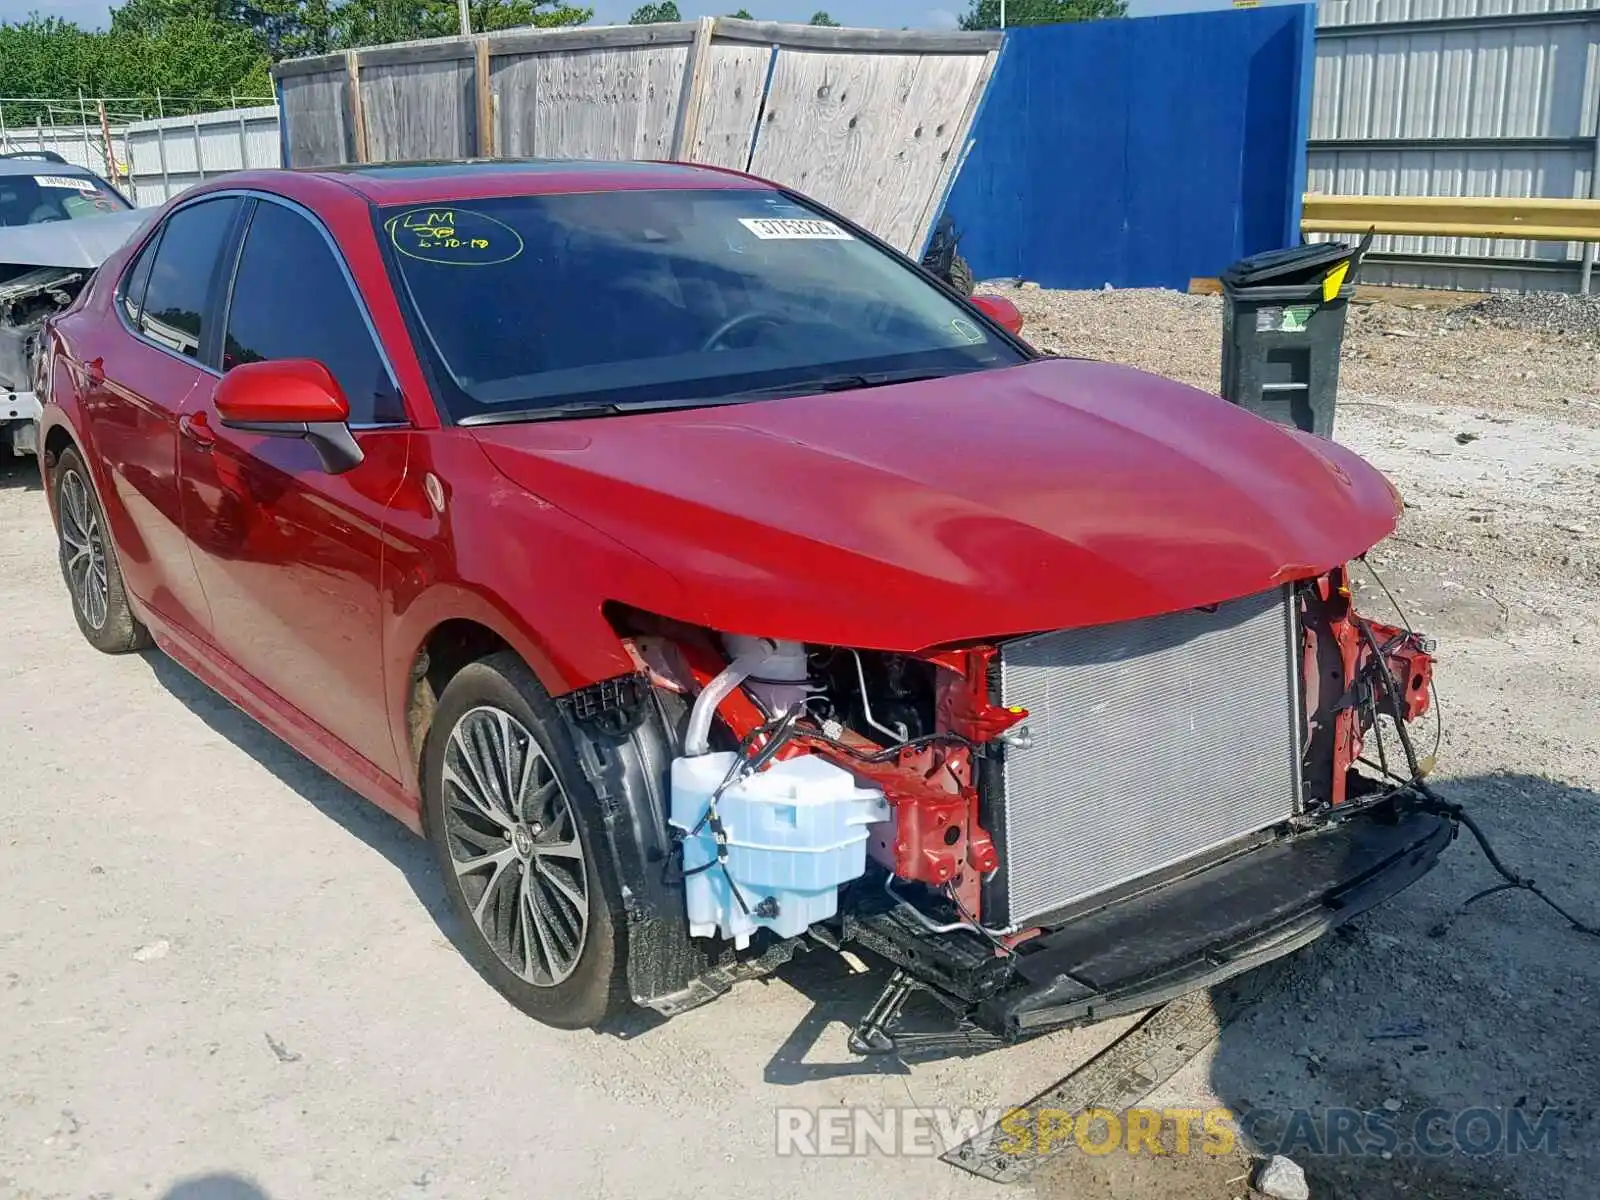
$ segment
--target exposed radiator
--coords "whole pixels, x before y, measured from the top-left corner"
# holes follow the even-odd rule
[[[1027,708],[1031,747],[1007,746],[990,807],[1002,865],[984,894],[986,924],[1027,921],[1197,856],[1290,817],[1299,807],[1301,746],[1300,655],[1291,590],[1285,588],[1196,610],[1104,626],[1042,634],[1003,643],[998,657],[999,701]]]

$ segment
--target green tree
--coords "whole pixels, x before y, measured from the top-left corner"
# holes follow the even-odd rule
[[[456,0],[345,0],[332,8],[333,49],[454,35],[460,31]],[[469,16],[474,33],[529,26],[556,27],[582,24],[593,16],[593,9],[571,6],[557,0],[469,0]],[[292,3],[303,3],[307,0],[288,0]]]
[[[749,20],[755,19],[748,10],[742,8],[732,13],[727,14],[730,18]]]
[[[0,24],[0,78],[9,97],[37,97],[41,103],[8,101],[3,112],[10,125],[49,119],[44,101],[66,101],[79,95],[120,97],[119,110],[157,112],[169,113],[224,107],[236,97],[264,98],[272,93],[268,70],[275,59],[397,41],[456,34],[459,27],[456,0],[129,0],[112,11],[109,31],[84,30],[71,22],[34,15],[19,23]],[[592,10],[556,0],[469,0],[473,30],[579,25],[592,17]]]
[[[18,24],[0,25],[0,72],[8,95],[61,101],[78,96],[150,97],[152,110],[156,93],[173,98],[173,106],[164,110],[225,106],[235,94],[261,98],[272,94],[267,71],[270,61],[256,33],[238,23],[224,22],[202,12],[179,19],[161,19],[115,31],[88,31],[60,19],[33,16]],[[48,119],[45,105],[10,102],[4,107],[7,123],[19,124]]]
[[[1127,0],[1006,0],[1006,27],[1063,23],[1125,17],[1127,12]],[[960,20],[961,28],[968,30],[996,29],[1000,27],[1000,0],[972,0],[969,12]]]
[[[143,34],[149,36],[201,22],[252,34],[273,60],[404,40],[454,35],[460,30],[456,0],[130,0],[112,13],[112,32],[118,35]],[[541,27],[577,25],[591,18],[594,11],[555,0],[468,0],[472,30],[479,32],[530,26]]]
[[[135,34],[158,37],[165,31],[184,28],[197,22],[250,31],[274,59],[336,50],[334,12],[329,0],[130,0],[112,11],[112,33],[124,37]]]
[[[662,22],[676,22],[682,19],[675,0],[662,0],[656,3],[645,3],[635,10],[629,18],[629,24],[639,25]]]
[[[839,22],[835,21],[826,11],[819,10],[812,15],[809,21],[810,26],[833,27],[839,27]]]

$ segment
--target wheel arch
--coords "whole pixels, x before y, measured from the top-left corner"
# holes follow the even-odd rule
[[[614,669],[597,675],[553,658],[537,635],[481,595],[452,587],[436,588],[426,618],[406,623],[390,661],[398,677],[390,687],[398,715],[394,732],[408,780],[423,812],[421,769],[434,711],[448,681],[467,664],[505,650],[517,655],[554,700],[572,738],[578,761],[605,814],[602,858],[621,889],[625,909],[630,993],[635,1002],[667,1011],[715,995],[696,984],[715,963],[715,946],[706,940],[690,938],[682,881],[671,879],[666,867],[672,846],[668,818],[667,769],[677,749],[676,721],[662,707],[662,698],[646,695],[639,720],[624,731],[579,720],[564,699],[576,690],[634,672],[616,629],[598,613],[615,647]],[[583,661],[588,671],[602,670],[607,657],[593,654]]]
[[[53,519],[55,518],[54,472],[62,454],[70,449],[76,451],[84,460],[90,476],[90,483],[104,507],[100,481],[83,439],[70,421],[61,413],[51,413],[47,407],[40,419],[40,432],[38,451],[42,484]]]
[[[394,741],[401,754],[406,787],[421,798],[421,783],[418,771],[434,705],[451,677],[468,663],[505,648],[517,655],[553,699],[586,684],[630,671],[633,666],[618,636],[597,610],[596,626],[581,657],[555,652],[555,641],[487,596],[458,583],[440,583],[411,600],[387,634],[386,662],[388,695]]]

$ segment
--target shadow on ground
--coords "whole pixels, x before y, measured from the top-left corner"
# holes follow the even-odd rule
[[[12,454],[6,449],[0,449],[0,490],[40,491],[42,486],[38,461],[33,455],[16,456]]]
[[[1040,1197],[1109,1196],[1230,1200],[1242,1194],[1246,1152],[1284,1151],[1305,1167],[1316,1200],[1506,1200],[1572,1194],[1563,1183],[1594,1176],[1593,1145],[1600,1122],[1600,1036],[1588,1015],[1600,994],[1600,948],[1525,893],[1503,893],[1463,911],[1461,902],[1498,879],[1464,833],[1434,872],[1403,894],[1293,956],[1274,989],[1221,1031],[1204,1088],[1246,1121],[1242,1143],[1224,1155],[1090,1157],[1070,1150],[1042,1164],[1031,1180]],[[915,1065],[981,1054],[1000,1044],[921,995],[914,996],[898,1029],[899,1053],[846,1061],[807,1061],[820,1040],[838,1038],[867,1008],[886,978],[881,967],[858,973],[835,953],[802,953],[778,973],[813,1005],[769,1059],[763,1080],[779,1086],[855,1076],[909,1073]],[[1448,781],[1440,789],[1476,814],[1512,868],[1529,871],[1578,914],[1600,920],[1600,877],[1589,846],[1600,823],[1600,794],[1529,775],[1491,775]],[[161,684],[203,720],[324,814],[394,863],[446,937],[461,944],[426,844],[268,733],[161,654],[145,657]],[[640,1013],[607,1032],[623,1038],[645,1036],[662,1020]],[[256,1197],[255,1191],[171,1191],[168,1200]],[[1428,1135],[1437,1154],[1418,1154],[1413,1129],[1424,1114],[1435,1118]],[[1531,1138],[1553,1133],[1517,1154],[1506,1153],[1514,1119]],[[1572,838],[1541,836],[1537,830],[1584,830]],[[1339,1140],[1331,1121],[1357,1122]],[[183,1183],[223,1189],[234,1180]],[[1202,1106],[1205,1097],[1183,1097],[1171,1103]],[[1001,1096],[1002,1103],[1024,1104],[1029,1096]]]
[[[177,1182],[161,1195],[160,1200],[270,1200],[268,1194],[247,1178],[230,1173],[217,1173],[193,1177]]]
[[[188,709],[325,816],[381,854],[397,868],[441,930],[460,948],[428,845],[395,820],[308,760],[158,650],[149,650],[142,656],[159,683]]]
[[[1438,869],[1409,892],[1306,950],[1277,991],[1221,1034],[1211,1066],[1210,1086],[1235,1112],[1259,1112],[1251,1142],[1289,1154],[1305,1167],[1316,1200],[1445,1200],[1572,1195],[1579,1178],[1592,1180],[1600,1089],[1600,1039],[1590,1013],[1600,993],[1600,941],[1576,930],[1526,891],[1499,893],[1463,909],[1463,901],[1500,880],[1464,829]],[[1497,774],[1446,781],[1438,788],[1473,813],[1510,869],[1533,877],[1580,920],[1600,922],[1600,874],[1591,855],[1595,829],[1600,827],[1600,793],[1531,775]],[[1333,1125],[1340,1119],[1356,1130],[1341,1139]]]
[[[1303,1167],[1313,1200],[1531,1200],[1591,1194],[1600,1104],[1600,1039],[1588,1014],[1600,990],[1600,943],[1576,930],[1526,892],[1503,892],[1463,909],[1463,902],[1498,880],[1465,830],[1434,871],[1409,890],[1286,960],[1270,990],[1219,1033],[1204,1072],[1179,1072],[1172,1087],[1154,1089],[1153,1108],[1222,1106],[1235,1115],[1243,1135],[1222,1153],[1166,1154],[1088,1156],[1071,1149],[1042,1163],[1030,1180],[1041,1200],[1109,1196],[1154,1200],[1228,1200],[1248,1194],[1244,1177],[1255,1154],[1285,1153]],[[1531,874],[1581,920],[1600,921],[1600,873],[1593,868],[1594,829],[1600,828],[1600,793],[1522,773],[1452,779],[1437,786],[1476,816],[1511,869]]]

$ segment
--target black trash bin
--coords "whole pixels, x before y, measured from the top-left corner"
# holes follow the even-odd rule
[[[1226,399],[1271,420],[1329,438],[1333,431],[1340,353],[1349,298],[1353,297],[1355,270],[1364,247],[1332,242],[1299,246],[1255,255],[1233,264],[1221,276],[1224,298],[1221,394]]]

